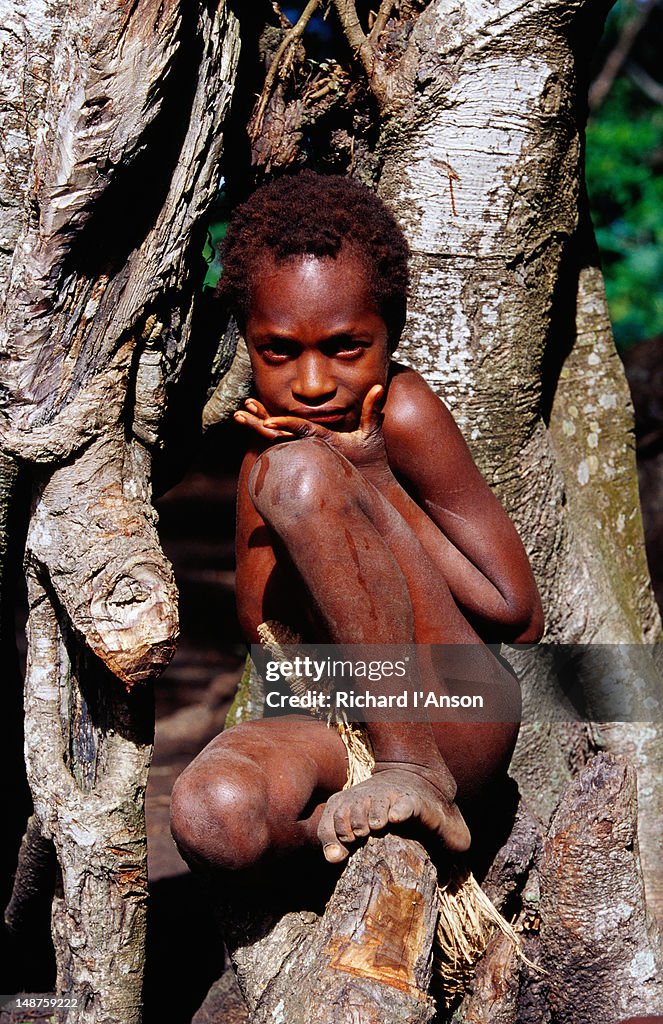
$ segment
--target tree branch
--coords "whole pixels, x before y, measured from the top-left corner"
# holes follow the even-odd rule
[[[335,9],[345,36],[350,46],[358,55],[361,60],[365,70],[370,78],[374,69],[374,52],[369,38],[362,29],[356,9],[354,0],[332,0]]]
[[[633,83],[653,102],[659,105],[663,105],[663,86],[653,78],[640,65],[633,61],[629,61],[625,69],[626,73]]]
[[[285,14],[284,14],[276,0],[272,0],[271,7],[279,19],[280,24],[282,28],[289,30],[292,28],[292,24]]]
[[[372,43],[375,43],[384,30],[391,15],[394,5],[394,0],[382,0],[374,23],[368,36],[368,40]]]
[[[656,0],[646,0],[634,17],[624,25],[618,40],[615,46],[608,56],[600,72],[590,87],[588,97],[589,111],[596,111],[605,99],[630,52],[639,34],[644,27],[654,6]]]
[[[278,77],[285,77],[292,54],[287,51],[292,50],[301,37],[309,21],[320,5],[321,0],[309,0],[297,23],[287,32],[277,50],[266,76],[262,92],[257,107],[251,130],[254,138],[261,132],[265,113]]]
[[[345,35],[349,43],[353,49],[358,51],[364,46],[367,41],[367,37],[362,29],[356,9],[353,0],[333,0],[333,4],[338,16]]]
[[[45,915],[49,914],[55,876],[56,858],[52,840],[43,837],[40,824],[36,816],[32,815],[28,822],[19,853],[18,862],[10,901],[5,911],[4,919],[9,930],[15,934],[27,928],[27,923],[33,921],[36,912],[43,911]]]

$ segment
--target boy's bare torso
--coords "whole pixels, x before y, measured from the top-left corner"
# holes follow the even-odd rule
[[[454,598],[484,643],[505,638],[505,629],[512,632],[512,641],[528,641],[526,611],[520,625],[517,609],[508,592],[500,592],[489,577],[503,577],[507,584],[513,569],[514,556],[524,559],[514,528],[476,468],[452,416],[417,372],[392,362],[386,401],[383,407],[383,431],[389,465],[402,489],[386,488],[386,498],[407,523],[445,577]],[[308,597],[249,495],[248,480],[257,459],[269,445],[257,437],[243,459],[239,482],[236,544],[238,613],[243,632],[252,643],[259,643],[257,627],[266,620],[279,620],[307,640],[331,641],[321,633]],[[425,616],[414,622],[417,642],[442,643],[449,639],[433,636]],[[320,537],[320,543],[334,545],[334,537]],[[471,643],[469,632],[462,640]]]
[[[240,623],[248,642],[257,642],[259,623],[275,618],[309,640],[345,645],[418,644],[407,686],[443,691],[448,679],[472,677],[485,692],[489,712],[485,721],[395,721],[377,717],[366,724],[376,761],[372,777],[344,791],[346,756],[341,739],[319,721],[294,717],[245,723],[217,737],[183,774],[173,795],[173,830],[189,860],[236,870],[264,862],[264,858],[318,842],[329,862],[341,862],[356,839],[386,827],[416,821],[451,850],[466,850],[471,837],[455,802],[456,792],[464,814],[488,798],[505,774],[518,729],[517,715],[506,720],[500,715],[502,698],[519,694],[517,682],[492,655],[485,642],[527,642],[540,636],[541,607],[526,555],[512,523],[481,476],[450,413],[417,373],[389,361],[389,328],[375,300],[366,266],[349,250],[332,259],[305,256],[279,262],[264,261],[251,292],[246,328],[256,396],[234,415],[250,439],[239,482],[236,580]],[[255,833],[246,832],[245,816],[250,815]]]

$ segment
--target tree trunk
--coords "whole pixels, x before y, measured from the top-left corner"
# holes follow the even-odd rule
[[[203,216],[217,190],[223,121],[228,110],[239,47],[237,24],[223,2],[160,4],[146,0],[128,6],[105,0],[74,0],[63,14],[36,4],[15,4],[10,16],[5,71],[15,78],[17,102],[9,114],[14,174],[2,183],[4,254],[14,258],[2,270],[8,282],[1,333],[4,388],[3,451],[31,467],[34,489],[27,553],[30,610],[26,691],[26,757],[35,810],[21,863],[32,864],[29,846],[41,837],[53,839],[60,867],[52,918],[60,993],[77,999],[66,1021],[132,1024],[140,1020],[147,884],[143,798],[151,754],[152,722],[150,682],[171,658],[177,635],[177,594],[171,570],[160,548],[151,501],[151,464],[169,397],[181,373],[201,285]],[[18,874],[12,908],[20,908],[26,881]]]
[[[453,1015],[456,1022],[589,1022],[661,1009],[660,945],[644,906],[663,914],[659,843],[661,742],[655,722],[638,726],[637,710],[661,699],[659,667],[651,646],[659,637],[660,623],[646,568],[631,437],[632,412],[622,368],[614,349],[583,185],[583,131],[589,62],[609,4],[598,0],[542,0],[524,5],[512,0],[434,0],[412,21],[413,5],[399,4],[400,15],[377,40],[363,35],[350,2],[333,3],[365,71],[382,118],[376,151],[367,157],[348,144],[353,173],[372,176],[380,158],[379,191],[398,215],[413,250],[413,281],[408,320],[398,356],[422,372],[451,407],[484,474],[511,513],[529,552],[543,598],[547,622],[546,640],[572,646],[574,676],[583,684],[585,709],[599,724],[559,721],[563,695],[557,672],[561,648],[509,653],[525,688],[525,720],[512,768],[526,802],[485,883],[496,903],[516,909],[527,952],[549,970],[545,979],[519,967],[508,944],[499,936],[490,944],[472,990]],[[254,158],[261,167],[292,162],[292,117],[281,116],[286,129],[255,145]],[[625,723],[612,722],[604,701],[605,679],[616,674],[627,693]],[[641,796],[637,805],[632,767],[602,749],[626,755],[638,771]],[[288,974],[307,958],[309,946],[302,944]],[[307,1005],[314,991],[303,982],[298,993]],[[284,101],[283,88],[271,102],[275,111]],[[366,125],[358,118],[356,142]]]
[[[583,124],[591,38],[598,37],[608,4],[590,0],[542,0],[525,6],[506,0],[496,4],[439,0],[430,4],[416,23],[400,65],[403,106],[399,117],[386,124],[381,143],[384,165],[379,190],[398,213],[413,250],[412,302],[400,356],[421,371],[450,405],[482,471],[510,512],[528,549],[544,602],[547,641],[571,644],[624,644],[619,656],[637,666],[648,695],[660,701],[660,676],[643,646],[657,640],[661,628],[646,565],[631,435],[632,411],[622,366],[614,349],[583,187]],[[583,741],[576,726],[546,724],[547,710],[526,695],[526,714],[513,769],[528,800],[547,820],[571,776],[568,751]],[[662,751],[659,732],[653,724],[634,735],[631,726],[602,728],[599,743],[633,757],[641,774],[639,833],[650,907],[663,915],[663,872],[657,846],[662,794],[651,780],[660,777]]]

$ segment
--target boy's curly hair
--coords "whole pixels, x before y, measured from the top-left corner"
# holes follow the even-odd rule
[[[405,321],[408,279],[408,245],[393,215],[371,189],[350,178],[338,175],[322,175],[305,170],[297,174],[282,177],[256,190],[232,215],[226,236],[220,248],[223,272],[216,290],[242,327],[245,323],[249,309],[252,282],[264,261],[266,248],[277,262],[299,254],[335,258],[346,243],[362,260],[372,287],[378,310],[387,325],[392,351],[396,346]]]

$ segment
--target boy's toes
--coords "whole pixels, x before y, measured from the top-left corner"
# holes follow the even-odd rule
[[[467,851],[471,844],[471,835],[467,825],[458,809],[454,806],[452,815],[450,815],[451,821],[447,822],[442,832],[442,836],[448,848],[455,852],[463,853]]]
[[[357,837],[363,837],[369,834],[370,829],[365,808],[361,808],[360,814],[356,809],[352,817],[351,821],[353,833]]]
[[[345,847],[338,843],[331,843],[323,846],[323,852],[326,860],[330,863],[340,863],[348,857],[348,851]]]
[[[413,816],[415,809],[413,799],[408,795],[402,795],[397,798],[391,806],[389,810],[388,817],[389,822],[394,823],[399,823],[407,820]]]
[[[371,829],[376,830],[383,829],[387,824],[389,820],[389,799],[376,797],[372,799],[368,817],[368,822]]]
[[[370,831],[368,820],[368,816],[370,804],[370,797],[365,794],[361,795],[357,794],[350,804],[350,821],[353,833],[358,837],[363,837],[368,835]]]
[[[350,812],[347,807],[343,807],[335,812],[333,818],[335,834],[342,843],[354,841],[355,836],[354,829],[351,821]]]
[[[323,848],[325,858],[331,863],[337,863],[345,859],[348,855],[348,849],[339,841],[334,822],[334,817],[328,808],[323,813],[317,830],[318,838]]]

